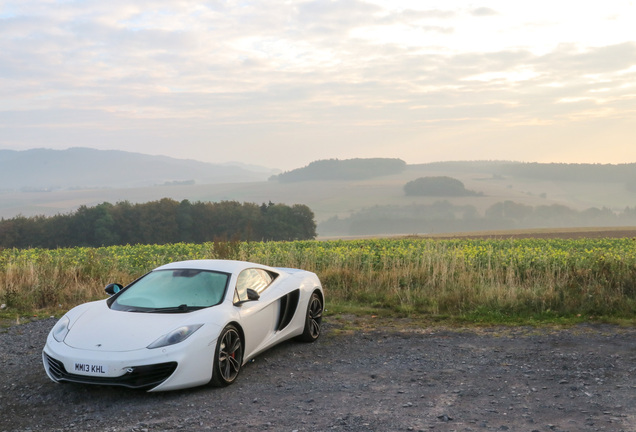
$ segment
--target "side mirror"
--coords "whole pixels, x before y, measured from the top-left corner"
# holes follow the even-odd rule
[[[244,303],[251,301],[255,301],[259,300],[260,296],[254,289],[247,288],[246,291],[247,299],[235,302],[233,306],[240,306]]]
[[[106,285],[105,289],[106,293],[110,295],[111,296],[119,292],[123,287],[121,284],[117,283],[113,283]]]

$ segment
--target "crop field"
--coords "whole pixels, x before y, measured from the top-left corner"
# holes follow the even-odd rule
[[[580,238],[576,239],[540,238],[465,238],[443,239],[400,238],[385,239],[278,242],[241,242],[189,244],[115,246],[102,248],[36,249],[6,249],[0,251],[0,303],[5,305],[3,312],[28,313],[35,311],[62,312],[79,303],[106,297],[103,288],[109,282],[128,283],[156,266],[176,260],[213,258],[248,260],[273,266],[302,268],[317,273],[326,291],[328,311],[358,311],[438,318],[452,317],[471,320],[503,320],[521,317],[538,319],[611,317],[632,320],[636,315],[636,241],[629,238]]]

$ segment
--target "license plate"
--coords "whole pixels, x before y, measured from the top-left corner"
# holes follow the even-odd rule
[[[87,375],[98,375],[96,376],[105,375],[108,373],[108,369],[107,365],[101,364],[91,363],[87,363],[75,362],[74,365],[74,372],[77,373]]]

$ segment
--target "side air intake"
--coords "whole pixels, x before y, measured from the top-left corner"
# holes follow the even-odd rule
[[[287,327],[292,320],[296,310],[298,306],[300,295],[300,289],[291,292],[285,296],[281,297],[280,302],[280,311],[278,320],[277,331],[279,331]]]

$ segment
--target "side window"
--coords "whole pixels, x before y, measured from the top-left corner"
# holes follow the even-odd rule
[[[259,294],[267,288],[275,278],[277,276],[261,269],[245,269],[238,275],[234,297],[234,302],[247,300],[247,289],[250,288],[259,293]]]

